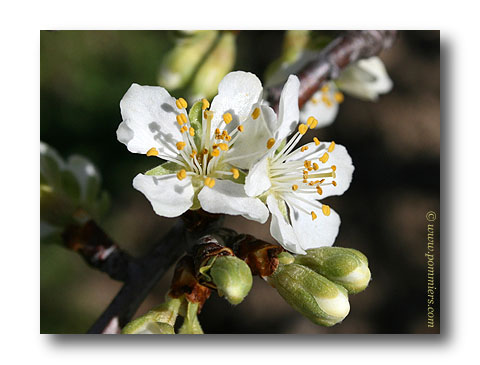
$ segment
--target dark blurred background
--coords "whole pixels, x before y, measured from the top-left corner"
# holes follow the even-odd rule
[[[428,211],[440,212],[440,35],[438,31],[402,31],[394,47],[380,54],[395,85],[393,90],[374,103],[361,101],[347,95],[336,120],[331,126],[315,131],[320,140],[333,140],[346,146],[354,161],[355,169],[352,185],[343,196],[323,200],[341,214],[342,223],[336,245],[358,249],[368,257],[373,279],[366,291],[350,297],[351,312],[341,324],[328,328],[316,326],[289,307],[278,294],[261,279],[255,277],[253,289],[244,302],[235,308],[213,293],[199,317],[205,333],[438,333],[440,328],[440,260],[439,251],[440,221],[436,221],[436,278],[435,328],[427,328],[427,265],[425,257],[427,238],[427,222],[425,216]],[[162,59],[173,44],[173,38],[164,31],[41,31],[41,75],[41,140],[56,148],[64,158],[76,152],[90,158],[102,171],[104,188],[111,193],[112,207],[103,227],[119,245],[134,255],[142,255],[175,221],[155,215],[148,200],[132,187],[132,179],[138,173],[155,166],[155,161],[129,152],[116,138],[115,132],[121,120],[119,102],[131,84],[156,85],[157,72]],[[103,274],[87,267],[78,254],[55,245],[44,245],[40,247],[41,270],[41,333],[84,333],[110,302],[121,285]],[[250,71],[261,77],[269,63],[280,55],[283,31],[241,31],[237,37],[237,61],[234,69]],[[228,216],[226,226],[272,242],[268,224],[262,225],[241,218]],[[162,301],[172,277],[171,269],[146,299],[135,315],[140,315]]]

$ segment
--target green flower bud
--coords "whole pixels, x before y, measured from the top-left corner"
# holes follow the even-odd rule
[[[290,264],[294,262],[295,261],[295,257],[291,254],[285,251],[283,252],[282,252],[278,255],[279,263],[282,264]]]
[[[122,331],[122,334],[175,334],[174,329],[174,325],[183,301],[183,298],[172,298],[167,295],[167,300],[157,307],[151,310],[146,314],[132,321],[125,326]]]
[[[252,286],[253,278],[249,266],[242,260],[234,256],[221,256],[216,258],[214,263],[210,270],[209,274],[217,288],[218,294],[225,297],[231,304],[236,305],[242,302],[243,300],[248,294]]]
[[[192,36],[182,38],[177,40],[177,43],[164,59],[160,68],[157,81],[159,85],[171,90],[177,89],[184,86],[190,79],[208,50],[212,47],[218,32],[213,30],[192,33]]]
[[[311,249],[306,251],[307,255],[298,255],[294,263],[306,266],[318,273],[324,276],[330,280],[346,288],[350,294],[354,294],[363,291],[368,285],[371,278],[371,274],[368,265],[368,260],[362,253],[354,249],[338,247],[320,247],[322,248]]]
[[[122,334],[175,334],[174,329],[171,325],[164,323],[159,323],[154,321],[148,317],[140,317],[135,320],[131,322],[122,330]]]
[[[296,310],[316,324],[324,326],[332,326],[342,321],[349,313],[350,307],[346,290],[342,287],[330,281],[307,267],[295,264],[280,265],[273,275],[268,278],[270,284],[274,286],[282,297]]]
[[[210,99],[217,94],[218,85],[225,75],[232,70],[235,62],[236,53],[235,34],[226,30],[221,35],[220,39],[215,47],[200,67],[194,78],[191,86],[189,99],[193,101],[202,98]]]

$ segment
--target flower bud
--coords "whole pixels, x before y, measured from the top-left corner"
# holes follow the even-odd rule
[[[195,32],[191,36],[178,39],[177,43],[165,58],[161,66],[157,80],[159,85],[171,90],[177,89],[184,86],[189,81],[200,62],[205,56],[206,52],[211,48],[218,32],[212,30],[208,31]]]
[[[342,287],[332,282],[308,268],[304,266],[296,264],[290,264],[286,265],[280,265],[272,276],[268,278],[270,284],[274,286],[282,297],[296,310],[316,324],[324,326],[332,326],[342,321],[349,313],[350,307],[346,290]]]
[[[167,300],[157,307],[151,310],[146,314],[132,321],[125,326],[122,331],[122,334],[175,334],[174,329],[174,325],[183,301],[183,298],[172,298],[167,295]]]
[[[193,80],[191,87],[189,99],[193,101],[202,98],[210,99],[217,94],[218,85],[225,75],[233,69],[236,55],[235,34],[229,31],[224,31],[215,47],[200,67]]]
[[[322,247],[308,250],[306,255],[298,255],[294,263],[306,266],[336,283],[345,287],[350,294],[354,294],[363,291],[368,285],[371,278],[371,274],[368,265],[368,260],[362,253],[354,249],[338,247]]]
[[[65,160],[51,147],[41,141],[40,148],[40,209],[41,227],[49,227],[48,232],[59,232],[67,225],[77,222],[82,222],[90,217],[99,220],[104,214],[108,208],[108,194],[100,189],[101,179],[97,169],[89,160],[81,156],[74,155]],[[41,238],[48,236],[41,230]]]
[[[242,302],[243,300],[248,294],[252,286],[253,279],[250,269],[244,261],[234,256],[221,256],[216,258],[214,263],[210,270],[210,275],[214,284],[216,285],[219,296],[224,296],[231,304],[236,305]]]

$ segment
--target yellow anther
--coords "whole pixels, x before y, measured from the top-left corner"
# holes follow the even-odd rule
[[[233,119],[231,114],[227,112],[227,114],[226,112],[223,116],[223,119],[226,124],[229,124],[232,120]]]
[[[224,139],[227,141],[230,141],[232,138],[230,135],[227,135],[227,137],[226,135]]]
[[[334,98],[337,103],[342,103],[344,101],[344,97],[343,93],[339,92],[335,92],[334,94]]]
[[[244,127],[245,126],[241,125],[237,127],[238,131],[243,132],[244,131]]]
[[[275,139],[274,138],[270,138],[267,142],[266,146],[267,146],[268,149],[271,149],[275,143]]]
[[[312,221],[316,219],[317,217],[316,213],[313,211],[311,212],[312,220]]]
[[[315,119],[313,116],[310,116],[307,120],[307,126],[310,126],[313,122]]]
[[[322,85],[321,92],[324,93],[328,93],[329,91],[329,87],[328,85],[324,85],[323,87]]]
[[[334,165],[332,165],[331,168],[333,171],[336,171],[336,166]]]
[[[319,186],[317,186],[316,189],[318,194],[321,195],[323,194],[323,191],[321,187]]]
[[[332,185],[336,187],[337,185],[336,181],[332,180]]]
[[[176,146],[178,150],[182,150],[186,145],[186,143],[184,142],[178,142],[177,141]]]
[[[331,107],[333,104],[329,97],[327,95],[323,95],[322,97],[322,101],[327,107]]]
[[[214,148],[211,153],[213,157],[214,155],[215,157],[219,156],[220,152],[221,151],[217,148]]]
[[[303,183],[307,183],[308,181],[305,179],[303,179]]]
[[[209,110],[205,110],[204,113],[204,118],[208,120],[211,120],[213,117],[213,112]]]
[[[322,211],[325,216],[329,216],[330,214],[330,207],[327,205],[322,205]]]
[[[305,124],[300,124],[298,128],[298,132],[303,135],[305,134],[308,129],[308,126]]]
[[[317,146],[321,143],[320,142],[317,137],[314,137],[313,140],[316,146]]]
[[[324,179],[322,179],[318,182],[321,184],[326,180]]]
[[[309,125],[310,129],[314,129],[316,128],[318,124],[318,120],[316,119],[314,119],[310,125],[310,127]]]
[[[183,133],[187,131],[188,129],[188,127],[187,126],[183,126],[180,130],[181,133]]]
[[[319,103],[319,99],[315,98],[312,98],[311,101],[313,104],[318,104]]]
[[[189,134],[193,137],[195,135],[195,131],[193,127],[190,127],[189,132]]]
[[[210,104],[208,100],[206,99],[202,99],[202,110],[207,110],[205,109],[209,108]]]
[[[255,120],[259,117],[260,113],[260,108],[256,107],[252,113],[252,118]]]
[[[292,184],[292,190],[295,191],[298,189],[298,185],[294,184],[293,186]]]
[[[187,123],[187,118],[185,114],[178,114],[176,117],[177,123],[181,126],[186,123]]]
[[[205,178],[204,182],[205,186],[210,187],[208,188],[213,188],[215,184],[215,179],[210,177],[206,177],[208,178]]]
[[[216,128],[215,130],[215,134],[218,135],[220,135],[220,131],[219,128]]]
[[[239,175],[239,170],[235,168],[232,168],[230,171],[232,172],[234,180],[235,179],[237,179],[238,178],[240,174]]]
[[[186,176],[186,171],[187,170],[183,169],[177,172],[177,177],[180,181],[181,180],[185,179],[187,175]]]
[[[227,151],[229,148],[227,144],[225,143],[222,143],[218,144],[218,147],[223,151]]]
[[[193,150],[191,154],[190,155],[190,156],[192,159],[196,156],[197,152],[196,150]]]
[[[308,150],[308,146],[306,145],[301,147],[301,152],[306,152],[304,151]]]
[[[325,152],[322,157],[319,158],[319,159],[322,163],[326,163],[328,161],[329,157],[328,153]]]
[[[319,165],[317,163],[313,163],[313,168],[314,170],[318,170],[319,169]]]
[[[184,98],[180,98],[176,100],[176,104],[177,108],[182,109],[187,108],[188,104]]]
[[[332,141],[328,148],[328,152],[331,152],[329,153],[333,152],[333,151],[335,147],[335,143],[336,142]]]
[[[158,156],[158,150],[154,147],[153,147],[149,149],[146,153],[147,156]]]
[[[304,167],[307,169],[311,168],[311,161],[309,160],[305,160],[304,163]]]
[[[205,147],[202,151],[203,156],[204,155],[208,154],[208,151]]]

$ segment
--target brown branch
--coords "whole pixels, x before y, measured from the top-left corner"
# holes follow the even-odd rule
[[[88,331],[88,333],[119,333],[121,328],[130,321],[132,317],[149,292],[171,266],[202,236],[218,228],[223,222],[220,216],[206,213],[201,211],[188,211],[153,249],[152,251],[140,259],[128,261],[125,276],[125,283],[111,303]]]
[[[302,107],[322,85],[326,81],[338,78],[341,71],[349,65],[361,59],[375,56],[385,49],[391,47],[397,35],[397,31],[392,30],[388,31],[376,30],[366,30],[362,31],[351,31],[347,32],[330,42],[325,49],[318,53],[318,57],[306,65],[297,75],[300,80],[299,107]],[[270,104],[277,111],[283,85],[276,85],[267,90]]]
[[[126,276],[128,271],[128,265],[133,259],[131,256],[119,248],[97,224],[92,220],[90,220],[82,225],[72,225],[67,227],[62,235],[63,240],[66,247],[79,253],[88,265],[108,274],[112,278],[116,280],[122,281],[126,280]]]

